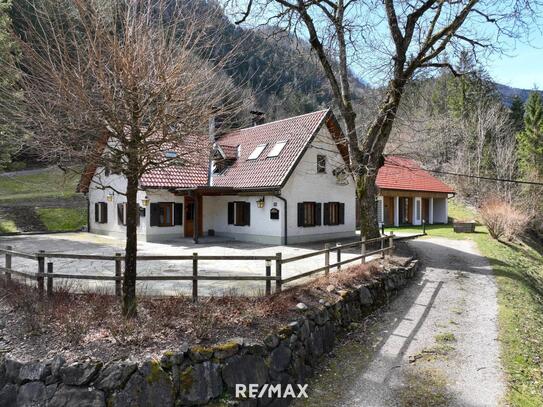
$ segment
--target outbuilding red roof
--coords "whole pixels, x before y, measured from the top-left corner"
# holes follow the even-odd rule
[[[447,193],[454,193],[454,190],[449,186],[423,169],[413,160],[397,156],[389,156],[385,158],[385,163],[379,170],[376,182],[377,186],[381,189],[421,191]]]

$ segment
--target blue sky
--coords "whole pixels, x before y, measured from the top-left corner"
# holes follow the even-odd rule
[[[528,89],[533,89],[535,85],[539,90],[543,90],[543,34],[534,31],[530,42],[535,46],[518,42],[515,44],[511,43],[511,46],[515,46],[515,50],[508,52],[508,55],[495,56],[483,64],[496,82],[513,87]]]

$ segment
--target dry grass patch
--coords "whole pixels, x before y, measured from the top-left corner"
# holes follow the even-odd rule
[[[318,301],[323,299],[332,303],[339,298],[337,291],[361,284],[375,277],[381,272],[383,265],[373,263],[345,268],[340,272],[317,278],[307,285],[295,287],[267,297],[222,296],[201,298],[198,303],[193,303],[189,297],[183,296],[160,298],[140,297],[138,317],[132,320],[126,320],[121,316],[119,298],[102,293],[72,294],[68,288],[57,288],[53,296],[40,299],[35,289],[16,282],[2,282],[0,286],[0,317],[10,329],[4,329],[4,339],[8,339],[10,355],[19,359],[30,359],[61,354],[70,359],[85,357],[107,358],[122,357],[145,358],[158,355],[164,351],[178,349],[182,343],[197,344],[212,344],[240,336],[252,339],[259,339],[289,322],[297,316],[296,304],[302,302],[311,307],[323,307]]]

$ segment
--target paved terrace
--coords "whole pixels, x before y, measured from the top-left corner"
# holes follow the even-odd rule
[[[194,244],[191,239],[182,238],[161,243],[139,242],[138,247],[139,255],[191,255],[195,252],[201,255],[268,255],[272,256],[281,251],[284,258],[305,254],[324,248],[324,243],[308,244],[292,246],[275,246],[226,240],[218,238],[202,238],[200,244]],[[124,240],[86,233],[67,233],[65,234],[35,235],[0,237],[0,246],[12,245],[15,250],[28,253],[35,253],[40,250],[59,253],[112,255],[124,252]],[[221,276],[248,275],[265,276],[265,262],[261,260],[199,260],[199,275]],[[198,281],[199,295],[216,295],[233,294],[254,295],[263,294],[265,289],[265,281]],[[61,259],[53,258],[54,272],[61,273],[114,276],[114,261]],[[178,261],[138,261],[138,275],[192,275],[192,260],[180,260]],[[192,286],[191,281],[143,281],[137,283],[138,293],[148,295],[190,295]],[[111,281],[53,279],[55,287],[62,286],[74,292],[82,292],[95,291],[113,293],[115,283]],[[324,254],[285,264],[282,271],[284,278],[324,266]],[[12,268],[21,271],[37,272],[37,261],[13,257]],[[360,246],[342,251],[342,261],[360,254]],[[337,260],[335,251],[330,258],[331,265]],[[272,262],[272,276],[275,272],[275,262]],[[307,279],[301,279],[291,284],[299,284]],[[348,243],[354,241],[351,239],[340,243]],[[29,284],[36,284],[35,281],[28,280]],[[1,266],[4,260],[0,259]]]

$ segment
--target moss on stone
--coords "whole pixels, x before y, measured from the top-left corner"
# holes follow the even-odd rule
[[[239,343],[235,341],[227,341],[229,342],[222,343],[215,346],[214,349],[216,351],[226,351],[236,349],[239,345]]]
[[[193,384],[194,380],[193,375],[193,370],[192,366],[189,366],[189,367],[180,373],[180,386],[183,391],[188,392],[191,388]]]
[[[163,376],[164,372],[162,369],[158,360],[153,360],[149,362],[150,368],[150,372],[145,378],[148,384],[152,384],[158,382]]]

